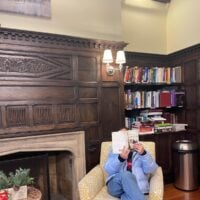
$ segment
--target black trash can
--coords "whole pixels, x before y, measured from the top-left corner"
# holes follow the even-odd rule
[[[198,144],[189,140],[177,140],[173,145],[173,158],[174,178],[174,186],[179,189],[189,191],[198,189],[199,185],[198,184]]]

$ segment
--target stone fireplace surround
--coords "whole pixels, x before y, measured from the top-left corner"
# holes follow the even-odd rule
[[[71,177],[75,177],[72,184],[73,185],[72,192],[72,199],[75,200],[79,199],[78,194],[77,182],[84,176],[86,172],[85,167],[85,138],[84,131],[76,131],[74,132],[70,132],[60,133],[45,135],[31,136],[0,139],[0,156],[8,155],[21,152],[29,152],[52,151],[69,151],[73,156],[73,162],[72,166],[73,176]]]

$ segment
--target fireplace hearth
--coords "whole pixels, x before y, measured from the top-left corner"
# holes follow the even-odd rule
[[[78,200],[78,193],[77,184],[80,179],[84,176],[85,172],[85,152],[84,131],[77,131],[75,132],[70,132],[53,134],[36,136],[31,136],[12,138],[0,139],[0,162],[1,170],[7,170],[7,172],[12,171],[16,168],[22,167],[23,168],[31,168],[34,177],[36,177],[36,185],[42,192],[43,200]],[[9,160],[11,168],[9,167]]]

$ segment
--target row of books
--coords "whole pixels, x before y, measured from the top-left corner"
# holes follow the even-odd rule
[[[182,81],[182,73],[181,66],[171,67],[139,67],[137,66],[133,67],[129,67],[127,66],[125,71],[124,78],[124,82],[127,83],[164,83],[168,84],[175,83],[181,83]]]
[[[124,94],[125,105],[125,109],[147,108],[151,108],[174,107],[180,107],[184,106],[185,100],[185,91],[181,90],[182,91],[170,90],[150,91],[136,91],[132,92],[129,88]]]

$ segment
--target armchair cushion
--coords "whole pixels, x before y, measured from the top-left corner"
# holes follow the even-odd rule
[[[150,186],[149,199],[152,200],[162,200],[163,196],[164,187],[163,180],[163,176],[162,169],[163,168],[159,167],[158,168],[154,174],[150,177]]]
[[[100,191],[105,185],[103,172],[100,166],[98,165],[92,169],[89,173],[84,176],[78,184],[79,193],[80,197],[81,200],[90,200],[94,199],[94,198]]]
[[[80,196],[80,200],[116,200],[118,199],[111,196],[107,193],[107,189],[105,185],[105,181],[107,175],[103,169],[103,166],[107,158],[109,151],[111,147],[111,143],[110,141],[108,142],[102,142],[101,147],[101,149],[100,164],[93,168],[89,173],[85,175],[81,181],[79,182],[78,187]],[[150,185],[149,200],[162,200],[163,198],[163,178],[162,169],[160,166],[156,171],[155,173],[150,176]],[[145,148],[152,156],[155,160],[155,143],[153,142],[141,142],[144,146]]]

